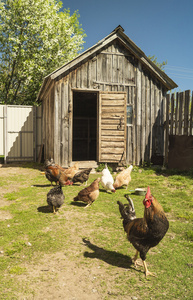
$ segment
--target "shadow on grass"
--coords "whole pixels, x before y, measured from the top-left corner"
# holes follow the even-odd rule
[[[106,194],[115,194],[109,190],[107,192],[107,190],[103,188],[99,188],[99,191]]]
[[[80,207],[86,207],[87,205],[87,203],[80,202],[76,202],[74,201],[69,204],[75,206]]]
[[[38,212],[45,213],[52,213],[52,209],[51,206],[47,206],[49,205],[45,206],[42,206],[37,208]]]
[[[94,252],[91,253],[86,251],[85,253],[84,251],[84,257],[89,258],[96,258],[102,260],[107,263],[113,266],[114,266],[127,269],[133,269],[136,271],[141,272],[141,270],[136,270],[138,269],[134,268],[131,257],[114,251],[104,250],[106,249],[97,246],[93,244],[88,240],[84,238],[82,239],[85,246],[86,246]]]
[[[31,186],[34,187],[55,187],[50,184],[41,184],[43,185],[39,184],[35,184]]]

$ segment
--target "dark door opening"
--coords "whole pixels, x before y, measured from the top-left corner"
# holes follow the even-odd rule
[[[73,161],[96,160],[97,138],[97,93],[91,92],[73,92],[73,152],[72,157]]]

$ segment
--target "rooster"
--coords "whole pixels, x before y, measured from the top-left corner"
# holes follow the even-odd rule
[[[54,166],[61,170],[61,171],[65,171],[65,169],[59,165],[55,163],[56,162],[52,159],[54,158],[49,158],[51,159],[46,159],[44,163],[45,168],[47,168],[49,166]]]
[[[46,160],[44,166],[45,164],[45,175],[47,179],[51,182],[51,186],[54,181],[57,185],[58,183],[63,186],[65,185],[69,185],[73,184],[69,179],[67,175],[65,174],[64,169],[60,166],[54,163],[53,159],[49,159],[51,160]]]
[[[77,172],[72,179],[73,184],[74,183],[79,182],[83,184],[85,181],[86,183],[85,185],[87,185],[87,180],[88,180],[90,173],[92,169],[93,168],[88,168]]]
[[[57,186],[51,189],[47,194],[47,202],[50,207],[51,205],[53,209],[53,213],[55,214],[57,210],[61,207],[64,202],[65,197],[63,193],[63,191],[61,185],[60,185],[58,186]]]
[[[110,190],[111,192],[115,192],[115,189],[113,185],[114,181],[114,180],[107,166],[107,164],[105,164],[105,167],[102,172],[101,183],[103,187],[103,189],[104,187],[106,191]]]
[[[81,201],[87,203],[87,206],[85,206],[85,208],[91,205],[98,197],[99,195],[99,186],[100,178],[96,178],[91,184],[91,185],[85,188],[79,192],[77,196],[72,200],[77,201]]]
[[[149,186],[143,203],[145,207],[144,212],[144,218],[136,218],[133,202],[129,196],[125,195],[129,203],[127,204],[123,204],[119,201],[117,201],[119,208],[120,213],[123,219],[123,225],[124,229],[127,234],[127,238],[134,247],[136,249],[136,253],[133,259],[134,264],[136,267],[139,263],[136,261],[139,253],[142,260],[146,276],[150,275],[155,276],[154,274],[148,271],[146,263],[146,255],[150,248],[154,247],[162,240],[166,233],[169,227],[169,223],[162,207],[156,199],[151,193]]]
[[[45,168],[49,166],[55,166],[55,162],[54,162],[53,158],[49,158],[51,159],[46,159],[44,163]]]
[[[131,180],[131,172],[133,168],[133,167],[131,164],[130,166],[122,171],[116,176],[115,181],[113,185],[115,189],[120,188],[118,187],[126,186],[126,190],[128,186],[128,185]]]

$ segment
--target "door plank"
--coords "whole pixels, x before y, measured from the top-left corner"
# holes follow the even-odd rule
[[[98,137],[99,141],[98,146],[98,162],[115,162],[117,163],[121,161],[125,163],[126,155],[126,96],[126,92],[99,92],[99,133]]]

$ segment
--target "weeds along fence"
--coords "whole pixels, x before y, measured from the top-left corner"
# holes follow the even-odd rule
[[[188,138],[188,137],[192,138],[193,134],[193,91],[191,94],[191,90],[187,90],[187,91],[170,94],[167,94],[166,101],[167,101],[166,110],[166,132],[165,157],[165,161],[166,165],[168,163],[169,141],[170,137],[173,136],[183,136]],[[192,155],[193,157],[193,152]]]

